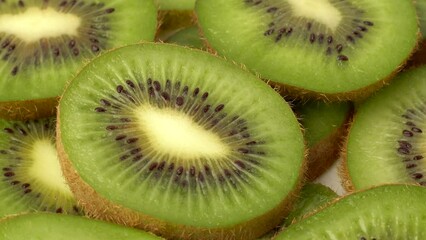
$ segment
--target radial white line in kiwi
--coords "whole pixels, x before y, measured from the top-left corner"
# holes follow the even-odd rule
[[[125,227],[101,221],[86,218],[79,216],[51,214],[49,213],[34,213],[30,214],[24,214],[7,217],[0,220],[0,239],[5,240],[25,240],[32,239],[55,240],[74,240],[76,239],[85,240],[161,240],[161,238],[149,233],[143,231]]]
[[[156,29],[156,10],[153,0],[106,1],[58,0],[47,1],[43,0],[9,0],[0,2],[0,117],[14,119],[32,119],[54,115],[54,111],[57,104],[57,98],[62,92],[65,85],[83,64],[83,62],[94,57],[104,50],[140,41],[153,41]]]
[[[373,240],[392,239],[405,240],[426,239],[426,214],[424,202],[426,198],[426,188],[412,185],[387,185],[374,188],[348,195],[320,209],[315,213],[310,216],[299,221],[285,229],[273,239],[278,240],[310,240],[314,239],[323,240],[336,239]]]
[[[0,217],[7,215],[25,212],[40,211],[47,211],[60,213],[77,214],[80,212],[76,205],[75,199],[62,174],[59,160],[56,149],[55,138],[55,123],[54,119],[42,119],[38,120],[22,122],[0,120],[0,169],[1,173],[0,190]]]
[[[59,105],[58,138],[58,148],[65,175],[83,208],[92,216],[146,229],[172,239],[250,239],[261,235],[278,224],[288,210],[290,202],[299,186],[303,174],[304,150],[303,138],[297,120],[286,102],[272,89],[253,75],[222,59],[202,51],[166,44],[151,44],[147,43],[117,49],[109,52],[92,61],[74,78],[64,93]]]
[[[350,128],[345,150],[342,173],[347,190],[361,189],[386,183],[415,183],[426,186],[425,171],[425,138],[424,134],[426,126],[426,67],[403,72],[395,79],[392,84],[383,89],[356,108],[356,113]]]
[[[208,42],[219,54],[242,63],[248,68],[276,84],[283,85],[287,94],[299,97],[311,97],[334,100],[359,98],[367,95],[381,86],[406,60],[415,47],[418,37],[418,30],[416,14],[412,1],[400,0],[391,1],[385,0],[374,1],[360,0],[207,0],[196,2],[196,12],[199,23]]]

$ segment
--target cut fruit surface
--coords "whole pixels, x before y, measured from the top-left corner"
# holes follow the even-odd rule
[[[0,238],[3,240],[23,240],[32,239],[55,240],[73,240],[77,239],[82,240],[116,240],[120,239],[133,240],[159,240],[163,239],[142,231],[109,223],[78,216],[52,214],[46,213],[34,213],[32,214],[27,214],[10,217],[0,220]]]
[[[243,64],[253,71],[258,73],[264,78],[281,85],[292,95],[301,98],[304,94],[318,98],[337,100],[354,98],[366,95],[381,86],[385,80],[403,64],[415,47],[418,37],[418,29],[415,9],[411,1],[399,0],[390,2],[385,0],[375,1],[355,0],[351,1],[323,0],[319,1],[305,0],[245,0],[204,0],[196,2],[196,12],[200,25],[209,44],[220,54]]]
[[[41,119],[36,121],[16,122],[0,120],[0,166],[1,170],[0,193],[0,217],[11,214],[17,214],[22,212],[43,211],[48,211],[52,212],[78,214],[79,210],[76,206],[76,202],[72,193],[66,182],[61,170],[55,142],[55,123],[54,119]]]
[[[163,234],[175,237],[182,234],[194,239],[210,232],[213,238],[237,236],[256,237],[274,226],[285,211],[286,202],[299,185],[303,169],[304,147],[301,131],[294,115],[289,107],[276,92],[253,75],[224,60],[201,51],[167,44],[142,44],[117,49],[97,58],[81,71],[71,83],[63,95],[59,109],[59,132],[61,157],[65,165],[70,164],[80,176],[67,176],[81,201],[89,203],[85,206],[96,214],[106,214],[102,206],[87,206],[94,203],[89,197],[74,180],[79,178],[110,203],[127,209],[133,214],[149,220],[145,225],[137,221],[129,224],[140,225],[158,232],[162,229],[150,226],[149,221],[157,221],[163,228]],[[103,216],[125,222],[126,216]],[[253,230],[250,224],[264,226]]]
[[[402,185],[390,185],[375,188],[349,195],[320,210],[316,213],[285,229],[275,238],[276,240],[295,239],[301,240],[308,239],[400,239],[414,240],[426,238],[426,233],[424,229],[426,225],[426,214],[423,210],[426,197],[426,189],[418,186]]]
[[[55,98],[61,94],[65,85],[83,64],[85,60],[90,59],[105,50],[140,41],[153,41],[156,29],[156,9],[152,0],[140,1],[131,0],[127,1],[61,1],[57,0],[47,1],[9,1],[0,3],[0,59],[0,116],[9,116],[13,118],[32,118],[52,114],[52,108],[44,110],[45,101],[57,102]],[[18,105],[12,109],[8,109],[13,105]]]
[[[347,180],[345,185],[350,189],[361,189],[386,183],[415,183],[426,185],[424,177],[425,171],[425,143],[426,139],[424,135],[426,114],[426,68],[424,67],[404,72],[398,76],[391,85],[383,89],[358,107],[352,124],[350,128],[343,164],[343,177]]]

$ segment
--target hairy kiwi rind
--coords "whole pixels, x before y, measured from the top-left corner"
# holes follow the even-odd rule
[[[58,103],[59,98],[55,97],[51,98],[33,100],[17,101],[4,102],[0,102],[0,118],[8,120],[33,120],[37,119],[50,117],[55,116],[56,112],[56,107]]]
[[[57,123],[57,149],[63,173],[69,185],[77,200],[79,205],[86,213],[91,218],[103,220],[122,225],[139,228],[170,239],[216,239],[224,240],[239,239],[243,240],[254,239],[264,234],[282,222],[285,217],[291,211],[293,202],[297,197],[302,187],[305,165],[300,170],[298,184],[279,205],[263,215],[246,222],[227,228],[222,229],[200,228],[195,227],[169,223],[141,213],[137,213],[128,208],[116,204],[108,200],[99,194],[81,178],[75,170],[65,151],[61,140],[60,119],[58,118]],[[105,206],[101,209],[97,206]],[[58,107],[58,116],[60,111]]]

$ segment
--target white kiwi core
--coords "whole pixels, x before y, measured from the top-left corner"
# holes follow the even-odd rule
[[[146,106],[140,108],[135,112],[137,116],[140,128],[146,135],[150,145],[159,152],[167,154],[171,157],[176,157],[180,159],[215,158],[220,158],[226,156],[229,151],[228,146],[215,134],[205,129],[193,121],[191,117],[183,113],[170,109],[159,109]]]
[[[335,31],[339,25],[342,19],[342,16],[339,10],[332,5],[328,0],[288,0],[288,3],[291,5],[293,13],[296,16],[305,18],[312,19],[327,26],[331,31]]]
[[[18,38],[27,43],[36,42],[43,38],[58,37],[62,35],[77,36],[79,27],[81,23],[81,19],[75,15],[67,13],[62,13],[50,8],[42,9],[35,7],[31,7],[24,12],[16,14],[4,14],[0,15],[0,32],[4,32],[10,35],[14,35]]]
[[[52,143],[47,139],[45,140],[38,140],[34,143],[30,153],[30,157],[32,158],[32,164],[28,170],[31,177],[37,181],[41,182],[45,186],[55,189],[63,193],[67,193],[72,194],[71,191],[66,183],[65,178],[63,177],[58,156],[56,149]]]

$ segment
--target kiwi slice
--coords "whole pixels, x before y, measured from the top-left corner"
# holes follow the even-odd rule
[[[290,226],[282,231],[274,240],[295,239],[301,240],[306,239],[354,239],[361,240],[402,239],[407,240],[422,239],[426,239],[426,231],[424,231],[426,224],[426,212],[422,211],[426,197],[426,189],[422,187],[411,185],[387,185],[355,193],[344,197],[328,206],[318,211],[314,214]]]
[[[73,240],[77,239],[82,240],[116,240],[120,239],[133,240],[160,240],[161,238],[146,232],[109,223],[78,216],[43,213],[33,213],[31,214],[26,214],[10,217],[0,220],[0,238],[3,240],[23,240],[32,239],[55,240]]]
[[[60,168],[60,164],[55,145],[55,120],[50,118],[23,122],[0,120],[0,167],[1,171],[0,192],[0,217],[11,214],[34,211],[47,211],[61,213],[79,214],[80,210],[77,208],[75,199],[63,176]]]
[[[350,102],[342,102],[328,103],[320,101],[311,101],[296,105],[295,110],[300,118],[301,123],[305,130],[305,137],[309,151],[308,156],[308,164],[306,176],[308,180],[314,180],[328,169],[339,158],[343,141],[347,134],[347,127],[353,113],[353,104]]]
[[[139,41],[153,41],[156,29],[156,10],[153,0],[102,1],[94,0],[49,0],[8,0],[0,2],[0,117],[11,119],[32,119],[54,115],[58,97],[62,92],[66,83],[87,60],[92,58],[104,50]]]
[[[399,75],[392,84],[383,89],[363,103],[357,106],[355,117],[349,131],[343,165],[342,175],[344,179],[344,184],[348,190],[367,188],[371,186],[387,183],[414,183],[426,185],[424,155],[425,157],[424,142],[424,136],[426,112],[426,67],[406,71]]]
[[[297,120],[288,104],[272,89],[253,75],[233,64],[206,52],[175,45],[147,43],[120,48],[107,53],[89,63],[72,81],[62,96],[58,110],[58,148],[65,175],[83,208],[92,216],[146,229],[168,238],[201,239],[250,239],[260,236],[278,224],[287,211],[303,177],[304,151],[303,137]]]
[[[426,35],[426,0],[416,0],[415,3],[416,8],[418,17],[420,30],[422,35],[422,39],[419,43],[418,50],[411,57],[407,64],[407,68],[413,67],[425,64],[426,62],[426,43],[425,39]]]
[[[196,2],[196,12],[199,23],[208,42],[219,54],[242,63],[251,70],[260,74],[262,78],[270,80],[273,84],[284,85],[283,92],[298,98],[311,97],[334,100],[362,98],[383,85],[407,59],[415,47],[418,37],[418,28],[415,8],[411,1],[399,0],[390,2],[386,0],[370,1],[364,0],[219,0],[205,0]]]
[[[338,195],[334,191],[327,187],[321,184],[315,183],[307,183],[302,189],[299,197],[295,202],[294,206],[289,215],[285,219],[284,223],[276,227],[271,231],[267,234],[258,240],[266,240],[270,239],[278,233],[283,226],[287,227],[295,222],[299,221],[312,212],[313,212],[325,205],[333,200],[338,198]]]
[[[199,29],[195,26],[185,28],[181,29],[169,37],[167,38],[165,42],[170,43],[174,43],[179,45],[202,49],[204,48],[202,39],[201,38],[199,34]]]

